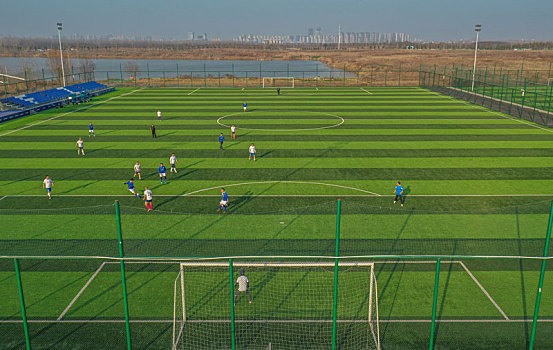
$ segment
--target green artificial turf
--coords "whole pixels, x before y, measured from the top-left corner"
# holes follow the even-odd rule
[[[51,110],[0,125],[0,256],[96,256],[100,259],[20,259],[28,318],[34,321],[56,320],[86,283],[90,281],[62,318],[83,323],[30,323],[33,348],[87,348],[126,347],[120,264],[104,257],[119,257],[114,200],[120,200],[124,254],[129,257],[284,256],[334,256],[335,250],[336,199],[342,198],[340,256],[376,255],[375,262],[383,350],[428,347],[436,265],[435,258],[384,262],[384,255],[542,256],[553,191],[553,131],[418,88],[366,88],[318,88],[284,89],[279,97],[272,89],[246,88],[122,88],[86,104]],[[530,325],[525,322],[489,322],[506,320],[482,287],[511,320],[532,319],[541,262],[527,259],[476,260],[444,259],[441,268],[437,308],[437,347],[445,349],[508,349],[526,347]],[[303,321],[332,319],[333,267],[296,269],[248,269],[254,305],[243,296],[236,307],[238,348],[299,348],[328,348],[332,323],[311,323]],[[165,348],[171,346],[174,284],[179,271],[179,263],[126,263],[129,311],[131,322],[132,343],[135,348]],[[185,326],[183,349],[230,348],[230,292],[228,268],[200,268],[185,274],[188,316],[197,322]],[[338,287],[338,318],[354,320],[368,318],[368,272],[341,268]],[[12,258],[0,260],[0,320],[14,321],[22,318]],[[338,324],[338,348],[363,348],[371,338],[366,322]],[[134,179],[140,193],[147,185],[154,193],[154,211],[147,214],[142,200],[132,197],[123,183],[132,177],[135,161],[141,162],[143,180]],[[21,323],[0,323],[0,347],[11,349],[24,346]],[[553,277],[546,275],[540,319],[553,319]],[[160,184],[156,168],[174,152],[179,160],[177,174],[168,173],[168,184]],[[553,347],[546,324],[540,323],[536,344],[543,349]],[[221,186],[225,186],[231,199],[227,214],[217,214]],[[398,179],[405,186],[405,207],[393,203],[393,189]],[[48,201],[41,183],[47,173],[54,180],[53,199]],[[82,136],[87,156],[77,156],[75,141]],[[255,142],[258,161],[248,160],[248,147]],[[229,126],[237,125],[237,140],[231,140]],[[88,122],[94,123],[96,137],[88,137]],[[224,150],[219,150],[218,135],[225,134]],[[157,125],[157,140],[150,135],[150,125]],[[285,323],[265,323],[261,320],[302,321]],[[155,111],[163,111],[163,121],[156,121]],[[248,101],[248,112],[242,112],[242,102]],[[201,320],[223,320],[216,324]]]

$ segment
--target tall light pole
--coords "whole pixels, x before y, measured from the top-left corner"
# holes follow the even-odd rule
[[[338,34],[338,50],[340,50],[341,42],[341,26],[339,23]]]
[[[61,74],[64,88],[66,86],[64,70],[63,57],[61,39],[61,37],[62,23],[57,23],[58,34],[59,44],[60,53],[61,69]]]
[[[476,26],[475,24],[476,40],[475,47],[474,62],[472,76],[472,82],[471,91],[474,91],[475,74],[477,55],[478,43],[479,33],[481,30],[482,25],[477,24]]]

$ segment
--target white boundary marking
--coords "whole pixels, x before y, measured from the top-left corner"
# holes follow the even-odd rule
[[[9,197],[7,195],[2,197],[1,196],[0,201],[6,198],[7,197]]]
[[[278,129],[264,128],[260,129],[256,128],[248,128],[240,127],[239,129],[243,130],[262,131],[272,131],[279,132],[296,131],[300,131],[319,130],[333,128],[337,127],[341,125],[345,122],[344,118],[337,115],[332,114],[323,112],[303,111],[298,111],[298,112],[316,114],[330,116],[336,118],[340,120],[340,122],[336,124],[328,126],[313,128],[286,129]],[[222,123],[220,121],[225,118],[238,115],[243,115],[245,114],[250,115],[254,113],[267,112],[296,112],[295,110],[264,110],[262,111],[238,112],[222,116],[217,119],[217,124],[224,127],[230,128],[230,126]]]
[[[75,110],[64,113],[48,119],[44,120],[28,125],[19,128],[14,130],[12,130],[3,134],[0,134],[0,137],[8,135],[15,132],[40,124],[47,122],[72,113],[81,111],[110,101],[121,97],[129,95],[136,92],[144,89],[145,88],[140,88],[127,93],[121,95],[115,96],[106,100],[102,101],[89,105],[83,107]]]
[[[65,315],[77,300],[100,272],[104,266],[105,266],[106,262],[103,262],[99,267],[89,279],[68,305],[63,311],[57,319],[56,321],[60,321]]]
[[[359,88],[368,94],[371,95],[373,95],[373,93],[363,88]]]
[[[198,88],[189,93],[186,95],[190,95],[201,89],[202,88]]]
[[[427,89],[420,88],[420,89],[428,92],[454,101],[460,103],[470,106],[476,109],[482,110],[501,117],[527,125],[533,127],[549,132],[553,132],[553,130],[539,126],[521,119],[511,117],[501,114],[503,113],[496,112],[487,108],[479,106],[475,104],[443,94],[438,93]]]
[[[508,316],[506,314],[495,301],[483,286],[478,280],[471,272],[462,261],[457,261],[477,285],[488,298],[491,302],[506,320],[510,320]]]

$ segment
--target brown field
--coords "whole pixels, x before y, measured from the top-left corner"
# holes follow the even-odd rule
[[[379,67],[379,70],[397,70],[401,64],[403,70],[409,71],[418,70],[420,64],[444,66],[446,65],[472,66],[474,50],[443,50],[423,49],[419,50],[391,49],[348,48],[340,50],[331,49],[325,50],[311,50],[307,48],[293,48],[273,50],[242,48],[221,48],[207,47],[177,50],[152,48],[109,48],[80,51],[72,51],[71,56],[80,58],[141,59],[168,59],[235,60],[318,60],[335,68],[341,69],[345,66],[350,71],[369,70],[373,67]],[[553,50],[526,50],[522,51],[508,50],[479,50],[479,66],[484,66],[508,69],[520,69],[523,64],[525,70],[549,70],[550,66],[553,61]],[[46,53],[26,52],[19,52],[20,57],[46,57]],[[13,54],[5,52],[6,55],[13,56]]]

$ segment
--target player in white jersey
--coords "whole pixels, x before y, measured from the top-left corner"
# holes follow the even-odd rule
[[[48,198],[51,199],[51,191],[53,186],[53,182],[49,176],[47,175],[45,179],[43,181],[43,189],[44,187],[47,191]]]
[[[145,187],[143,200],[145,201],[145,205],[149,213],[152,209],[153,211],[153,206],[152,202],[153,198],[152,191],[147,187]]]
[[[83,142],[82,138],[79,138],[75,146],[78,147],[78,155],[81,154],[84,156],[85,155],[84,148],[84,140]]]
[[[177,173],[176,164],[178,161],[176,155],[175,157],[175,153],[172,153],[171,157],[170,158],[170,166],[171,164],[170,172],[171,172],[175,171],[173,172]]]
[[[255,162],[256,160],[256,149],[253,143],[252,143],[249,148],[249,159],[250,161],[252,157],[252,155]]]
[[[235,125],[232,125],[231,128],[231,138],[234,139],[236,138],[236,129]]]
[[[157,113],[157,120],[160,121],[162,120],[162,114],[160,110],[158,110]]]
[[[138,161],[137,161],[135,165],[134,166],[134,174],[133,178],[137,176],[138,175],[140,181],[141,179],[141,166]]]
[[[253,302],[252,298],[249,291],[249,281],[245,274],[244,270],[243,269],[240,271],[240,275],[237,279],[235,283],[234,287],[238,286],[238,290],[235,292],[234,299],[234,304],[236,304],[237,299],[241,292],[242,293],[246,293],[249,299],[249,303],[252,304]]]

